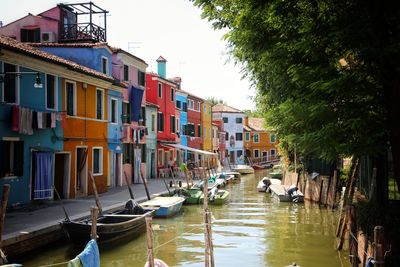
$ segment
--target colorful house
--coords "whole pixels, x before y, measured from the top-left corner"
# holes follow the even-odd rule
[[[277,150],[276,145],[279,143],[274,133],[267,130],[264,124],[264,118],[252,118],[244,117],[244,141],[245,157],[254,163],[262,162],[266,162],[275,159],[277,155]]]
[[[201,105],[204,100],[192,94],[188,93],[187,101],[188,127],[188,146],[195,149],[202,149],[202,136],[201,113]],[[189,151],[188,154],[188,158],[192,161],[197,161],[201,159],[199,154],[199,158],[195,158],[195,154]]]
[[[0,76],[1,98],[4,104],[0,106],[0,113],[1,163],[0,169],[1,183],[11,184],[11,191],[9,201],[9,205],[16,205],[39,199],[54,199],[53,184],[63,198],[73,198],[77,195],[85,195],[93,191],[87,175],[88,171],[92,171],[100,192],[106,191],[107,173],[106,157],[107,143],[107,121],[95,117],[100,114],[107,116],[107,104],[105,100],[96,105],[97,98],[102,100],[114,81],[112,77],[56,56],[47,53],[30,46],[6,37],[0,37],[1,52],[0,57]],[[38,86],[39,82],[43,83],[43,89]],[[21,118],[22,125],[17,117]]]
[[[122,120],[123,124],[122,129],[123,134],[122,139],[123,155],[122,174],[127,176],[131,182],[141,183],[141,173],[145,178],[147,173],[146,164],[146,137],[148,132],[148,128],[145,124],[146,120],[145,85],[145,72],[148,64],[143,60],[119,48],[111,48],[113,53],[112,58],[112,75],[118,82],[126,88],[123,92],[122,115]],[[125,184],[125,179],[118,179],[119,183],[116,185]],[[118,177],[111,172],[111,177]]]
[[[146,179],[153,178],[157,178],[157,156],[156,158],[157,152],[157,123],[158,105],[146,101],[146,108],[145,115],[146,113],[145,125],[148,130],[148,134],[146,137]]]
[[[243,127],[244,113],[238,109],[228,106],[224,104],[217,104],[212,107],[213,116],[213,120],[222,120],[225,132],[226,148],[226,152],[225,156],[229,158],[229,164],[243,164],[244,162],[243,147],[244,149],[243,136]]]
[[[157,59],[158,65],[158,74],[154,73],[146,73],[146,101],[159,106],[157,117],[157,166],[158,170],[167,168],[170,164],[171,166],[176,159],[176,149],[168,144],[176,144],[178,139],[176,128],[176,107],[175,100],[176,96],[175,93],[178,87],[176,83],[167,79],[166,78],[166,60],[161,56]]]
[[[201,104],[201,115],[202,135],[203,133],[202,140],[202,149],[206,151],[212,151],[213,146],[212,145],[212,114],[211,105],[208,101],[203,101]]]
[[[216,134],[214,134],[213,141],[213,152],[218,153],[218,155],[219,159],[222,164],[225,164],[226,146],[226,134],[224,130],[224,124],[222,119],[213,119],[212,125],[214,130],[216,127]]]
[[[180,144],[184,146],[188,146],[188,125],[187,104],[187,98],[188,94],[185,92],[181,90],[177,90],[176,93],[176,108],[179,112],[179,119],[180,124],[179,126]],[[187,158],[187,154],[185,150],[181,155],[181,159],[185,162]]]

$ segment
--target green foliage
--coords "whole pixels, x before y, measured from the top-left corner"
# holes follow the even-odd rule
[[[226,101],[222,100],[224,99],[220,99],[213,97],[208,97],[206,100],[207,102],[211,104],[211,106],[213,106],[217,104],[226,104]]]
[[[395,77],[400,77],[399,59],[400,13],[399,3],[394,1],[383,4],[370,0],[348,0],[328,1],[290,0],[286,1],[274,0],[265,1],[257,0],[191,0],[203,11],[202,16],[210,21],[215,29],[225,28],[229,30],[225,36],[231,56],[238,63],[244,67],[243,72],[253,83],[257,90],[256,102],[258,110],[265,114],[267,125],[271,126],[279,137],[282,148],[293,154],[294,146],[302,156],[312,156],[330,160],[351,155],[372,154],[380,153],[385,150],[391,126],[398,122],[388,114],[390,108],[388,96],[393,95]]]

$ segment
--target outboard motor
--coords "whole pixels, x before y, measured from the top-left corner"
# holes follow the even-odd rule
[[[292,184],[287,191],[288,195],[291,197],[292,201],[292,202],[296,202],[297,204],[298,200],[298,195],[297,191],[298,189],[296,185]]]
[[[268,179],[264,179],[262,180],[264,185],[265,185],[265,190],[266,192],[271,184],[271,181]]]

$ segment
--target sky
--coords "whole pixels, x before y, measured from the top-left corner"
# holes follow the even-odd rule
[[[223,100],[229,105],[239,109],[255,109],[255,105],[251,99],[255,94],[248,80],[241,80],[240,66],[236,66],[229,59],[226,47],[226,42],[222,39],[224,31],[214,31],[208,21],[200,19],[201,11],[187,0],[92,0],[94,4],[108,11],[107,22],[107,41],[112,46],[119,47],[145,60],[148,64],[147,71],[157,72],[157,64],[155,60],[161,55],[167,60],[167,78],[178,76],[182,78],[182,89],[203,98],[212,97]],[[37,14],[53,7],[62,1],[52,0],[0,0],[0,20],[5,25],[30,13]],[[104,19],[95,17],[94,23],[102,23]],[[61,3],[79,3],[86,2],[77,0]]]

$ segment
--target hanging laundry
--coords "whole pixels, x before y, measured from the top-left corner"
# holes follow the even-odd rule
[[[32,128],[33,130],[37,130],[38,128],[38,124],[37,113],[38,112],[34,111],[32,113]]]
[[[51,128],[56,128],[56,113],[52,112],[54,113],[51,113]]]
[[[37,112],[37,119],[38,125],[38,129],[43,129],[43,113],[41,112]]]
[[[32,135],[33,134],[32,123],[32,111],[28,109],[24,108],[21,108],[20,111],[19,129],[19,133],[24,134]]]
[[[20,110],[19,106],[13,105],[12,108],[11,113],[12,111],[12,117],[11,130],[14,131],[18,132],[19,130],[19,126]]]
[[[28,110],[27,113],[27,120],[26,124],[27,122],[26,128],[27,126],[27,131],[28,135],[33,135],[32,121],[33,119],[33,112],[32,110]]]

